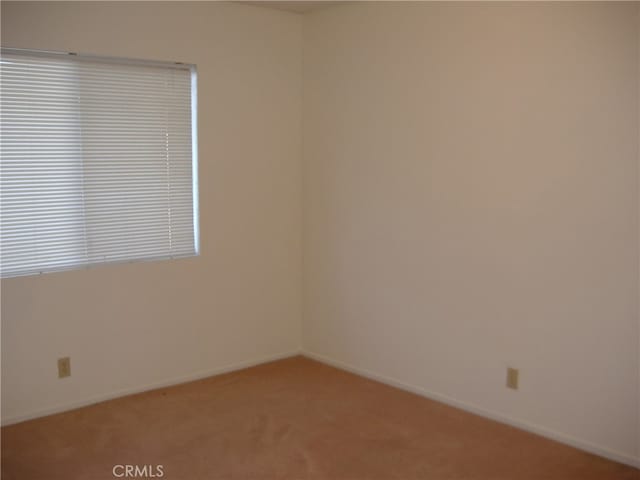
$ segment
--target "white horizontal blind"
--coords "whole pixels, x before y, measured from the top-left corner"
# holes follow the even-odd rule
[[[0,58],[0,268],[3,277],[82,267],[101,263],[172,258],[198,254],[197,175],[195,121],[195,70],[192,66],[85,57],[68,54],[33,52],[3,49]]]

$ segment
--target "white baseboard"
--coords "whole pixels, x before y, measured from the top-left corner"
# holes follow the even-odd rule
[[[362,368],[356,367],[304,349],[300,352],[306,357],[346,371],[431,399],[460,409],[483,417],[521,429],[605,458],[634,467],[640,468],[640,458],[611,450],[538,425],[533,424],[520,420],[455,399],[439,393],[432,392],[420,387],[402,382],[386,376],[377,374]]]
[[[295,350],[289,352],[267,356],[220,367],[209,370],[196,372],[194,373],[140,386],[118,390],[113,392],[108,392],[84,399],[66,403],[1,419],[1,425],[5,426],[37,418],[67,411],[87,406],[109,400],[125,396],[193,381],[242,369],[302,354],[300,350]]]
[[[400,389],[408,391],[475,414],[484,417],[530,432],[621,463],[635,467],[640,469],[640,458],[621,453],[533,424],[454,399],[445,395],[429,391],[421,387],[415,386],[344,363],[307,350],[295,350],[289,352],[263,357],[178,377],[137,387],[124,389],[113,392],[109,392],[81,400],[58,405],[2,419],[1,424],[5,426],[45,416],[63,412],[87,406],[120,397],[188,382],[247,368],[253,366],[298,355],[302,355],[309,358]]]

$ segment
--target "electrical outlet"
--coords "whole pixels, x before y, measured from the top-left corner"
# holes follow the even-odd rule
[[[519,370],[517,369],[512,368],[508,367],[507,370],[507,377],[506,386],[509,388],[516,390],[518,389],[519,374]]]
[[[58,359],[58,377],[61,378],[69,377],[71,375],[70,358],[71,357],[64,357]]]

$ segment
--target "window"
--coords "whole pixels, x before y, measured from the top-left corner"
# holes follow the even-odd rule
[[[193,65],[94,57],[74,54],[1,49],[0,65],[0,274],[7,277],[83,267],[105,263],[174,258],[198,254],[197,136],[196,117],[196,71]]]

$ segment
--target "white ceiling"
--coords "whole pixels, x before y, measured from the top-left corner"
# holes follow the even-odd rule
[[[284,10],[297,13],[303,13],[346,2],[334,1],[279,1],[263,0],[261,1],[243,1],[242,3],[281,10]]]

